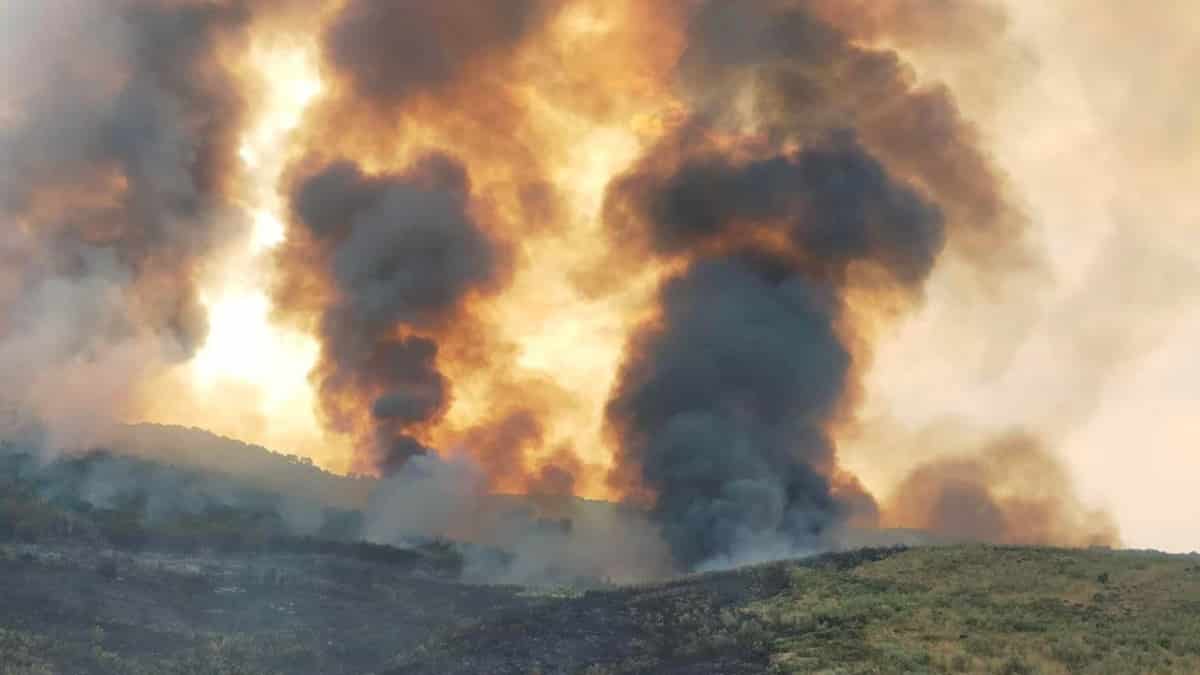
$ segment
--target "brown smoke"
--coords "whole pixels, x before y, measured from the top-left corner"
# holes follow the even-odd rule
[[[1086,546],[1120,544],[1115,525],[1106,513],[1085,508],[1074,493],[1064,467],[1034,439],[1018,432],[992,441],[976,452],[940,458],[918,465],[898,486],[883,510],[883,521],[886,526],[915,528],[957,539],[978,540],[1008,544]]]
[[[241,48],[252,16],[244,3],[87,2],[76,0],[52,0],[42,3],[10,3],[3,11],[7,37],[0,49],[6,82],[21,83],[4,93],[6,114],[0,125],[0,154],[5,158],[0,177],[0,250],[6,262],[0,276],[0,376],[4,389],[24,398],[15,403],[51,427],[58,442],[71,444],[91,441],[87,436],[124,413],[137,382],[158,367],[188,359],[204,341],[208,324],[197,293],[204,260],[244,233],[245,220],[236,205],[237,139],[248,106],[240,92],[241,79],[229,64]]]
[[[386,3],[354,1],[332,8],[318,28],[324,92],[295,135],[294,160],[282,187],[291,209],[288,242],[281,248],[275,297],[279,314],[321,336],[322,364],[313,376],[332,428],[359,438],[361,470],[380,471],[397,458],[432,447],[477,457],[495,490],[527,492],[602,491],[603,448],[587,447],[585,461],[574,448],[604,395],[604,380],[561,383],[518,362],[548,349],[526,343],[531,332],[556,350],[577,346],[557,343],[559,330],[575,330],[563,309],[587,318],[582,295],[572,279],[588,266],[596,238],[577,190],[600,191],[573,181],[580,158],[570,144],[575,130],[611,124],[619,130],[641,106],[658,56],[616,57],[595,47],[638,40],[634,22],[645,11],[640,3],[571,3],[531,0],[519,2]],[[390,213],[369,205],[361,218],[352,214],[373,184],[409,174],[429,156],[441,157],[462,175],[458,199],[478,245],[441,246],[439,256],[392,230],[417,228],[429,215],[405,203]],[[425,344],[422,384],[426,404],[382,419],[362,411],[389,412],[389,403],[414,402],[412,395],[391,396],[418,384],[399,385],[416,373],[382,372],[367,355],[375,344],[404,339]],[[364,323],[330,313],[338,304],[357,312],[374,292],[406,294],[396,289],[410,282],[415,286],[397,305],[437,301],[437,317],[417,316],[398,306]],[[373,266],[370,284],[339,276],[336,267]],[[341,233],[323,239],[310,225],[325,220]],[[464,275],[464,284],[447,280],[440,292],[433,275]],[[385,252],[389,247],[411,250],[409,259]],[[347,373],[370,370],[372,383]],[[401,438],[399,453],[386,447]],[[367,237],[366,228],[387,239]],[[445,228],[425,225],[434,234]]]
[[[358,437],[360,470],[388,471],[445,438],[436,434],[463,383],[447,375],[446,363],[507,372],[511,349],[495,339],[480,306],[510,283],[516,251],[508,234],[525,223],[535,228],[555,210],[531,151],[517,137],[524,115],[495,73],[502,71],[521,41],[544,21],[545,3],[386,3],[353,1],[336,8],[319,32],[327,90],[296,138],[309,154],[289,170],[290,235],[279,256],[281,273],[276,296],[281,313],[307,323],[322,340],[321,361],[313,375],[326,421],[337,431]],[[518,417],[537,427],[530,413],[517,409],[467,432],[468,438],[497,453],[489,461],[500,485],[507,453],[519,453],[521,441],[508,429]],[[503,161],[483,163],[473,160],[490,154]],[[500,190],[488,170],[503,172]],[[481,129],[485,117],[494,126]],[[466,106],[471,114],[452,112]]]
[[[873,499],[838,466],[835,435],[852,420],[873,346],[895,318],[921,302],[927,277],[942,260],[962,271],[954,278],[979,300],[1000,301],[1023,289],[1040,263],[1026,237],[1026,221],[946,87],[921,81],[904,53],[946,29],[969,28],[978,39],[1002,43],[1007,21],[992,4],[882,3],[854,12],[829,2],[736,3],[709,1],[653,10],[636,3],[557,2],[392,4],[353,0],[331,8],[317,28],[325,92],[300,129],[283,189],[289,204],[289,241],[281,248],[277,307],[320,337],[323,357],[313,376],[329,426],[358,439],[362,469],[390,471],[433,448],[474,458],[490,490],[556,495],[577,493],[611,462],[610,491],[652,504],[679,562],[689,566],[745,548],[818,546],[842,522],[875,514]],[[584,400],[579,390],[521,367],[530,354],[524,336],[556,321],[573,301],[542,304],[538,293],[574,295],[574,303],[617,303],[628,342],[605,409],[603,446],[578,453]],[[609,164],[594,213],[584,211],[572,176],[573,132],[607,125],[636,131],[625,163]],[[662,47],[642,59],[567,49],[595,35],[618,45],[644,38],[639,20],[651,23]]]
[[[101,399],[120,407],[128,388],[165,364],[189,360],[207,336],[200,288],[224,249],[247,237],[249,192],[276,197],[285,237],[271,255],[270,297],[276,319],[315,338],[320,350],[309,378],[325,428],[355,446],[351,469],[393,478],[379,499],[409,508],[447,485],[436,519],[403,513],[404,528],[479,532],[461,521],[487,509],[482,492],[530,494],[545,516],[569,513],[567,496],[617,497],[650,507],[655,523],[680,567],[821,548],[845,525],[883,521],[1000,541],[1079,544],[1113,540],[1111,529],[1080,508],[1060,467],[1030,439],[1008,439],[962,458],[921,465],[882,508],[840,461],[837,441],[855,427],[874,353],[898,320],[922,305],[934,272],[964,298],[1023,323],[1043,276],[1027,222],[968,115],[1003,88],[973,89],[966,107],[937,75],[959,84],[986,64],[1019,59],[1006,15],[988,0],[803,0],[648,2],[641,0],[293,0],[279,3],[186,0],[54,1],[1,10],[66,47],[44,59],[27,39],[0,46],[5,68],[30,63],[11,92],[0,93],[0,220],[0,382],[57,418],[80,418]],[[271,186],[248,186],[239,148],[271,74],[252,73],[247,45],[256,39],[310,50],[321,87],[272,159]],[[1002,361],[1018,344],[1016,327],[993,347]],[[82,404],[59,395],[62,390],[94,393]],[[879,443],[878,454],[906,452],[900,444]],[[940,72],[928,64],[952,63],[968,71]],[[975,49],[978,59],[940,57]],[[910,456],[880,461],[909,468]]]

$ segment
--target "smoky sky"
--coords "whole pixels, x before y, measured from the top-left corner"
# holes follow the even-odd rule
[[[440,2],[413,0],[382,2],[378,0],[351,0],[338,14],[324,35],[325,59],[335,71],[347,77],[358,100],[393,103],[461,81],[464,70],[514,48],[541,21],[548,9],[547,0],[451,0]]]
[[[575,242],[569,200],[591,187],[560,184],[623,153],[587,147],[587,130],[628,132],[636,154],[608,183],[594,233],[596,250],[579,256],[585,296],[639,265],[661,276],[647,316],[631,333],[604,416],[616,456],[610,482],[617,494],[646,496],[681,569],[759,549],[798,551],[823,546],[839,527],[876,506],[838,466],[837,426],[852,419],[873,345],[899,311],[920,305],[929,275],[944,259],[967,264],[953,283],[983,288],[981,307],[1026,284],[1038,263],[1027,242],[1025,220],[948,88],[921,79],[902,53],[877,44],[922,44],[943,25],[996,40],[1006,21],[991,3],[879,2],[697,0],[650,9],[548,0],[359,0],[283,3],[293,13],[258,35],[264,3],[188,0],[49,0],[0,10],[35,38],[0,29],[3,74],[15,83],[0,99],[0,385],[23,392],[46,366],[112,361],[117,379],[150,355],[109,356],[119,344],[152,342],[155,360],[185,361],[203,344],[208,329],[199,286],[221,251],[249,233],[245,201],[275,186],[284,205],[285,239],[275,250],[271,293],[277,318],[295,319],[320,342],[312,377],[323,423],[359,444],[358,469],[391,475],[453,434],[472,446],[489,488],[515,486],[551,498],[574,492],[586,466],[549,412],[569,396],[518,369],[521,352],[507,305],[488,303],[510,285],[517,265],[535,266]],[[300,26],[324,86],[280,150],[278,184],[250,186],[237,147],[263,99],[250,52]],[[1011,540],[1015,508],[989,488],[990,464],[959,462],[942,474],[928,467],[910,481],[915,491],[932,484],[941,500],[927,510],[940,528]],[[679,54],[674,68],[567,50],[582,34],[643,35],[625,22],[653,19]],[[469,390],[480,413],[459,428],[451,414],[457,390]],[[646,119],[625,112],[632,91],[647,97]],[[1018,313],[1006,305],[997,315],[1018,324]],[[610,62],[637,72],[604,72]],[[558,319],[539,305],[539,321]]]
[[[307,230],[285,249],[281,260],[287,273],[302,277],[315,273],[328,285],[329,302],[322,307],[318,326],[322,347],[318,376],[323,409],[336,429],[353,432],[357,413],[369,409],[376,436],[372,441],[377,467],[394,467],[411,455],[427,452],[409,430],[437,420],[449,405],[450,384],[437,367],[438,345],[431,333],[455,318],[469,296],[494,284],[506,263],[506,253],[477,223],[470,206],[470,183],[463,165],[444,154],[432,154],[420,160],[405,173],[366,175],[355,163],[343,160],[307,168],[291,187],[290,202],[295,223]]]
[[[0,46],[0,75],[6,83],[0,115],[0,297],[0,378],[6,392],[0,397],[57,430],[68,445],[122,414],[138,381],[154,369],[181,362],[194,355],[207,337],[208,323],[197,286],[205,260],[247,232],[247,221],[234,196],[238,170],[237,143],[248,112],[236,78],[222,57],[243,47],[251,16],[243,3],[80,2],[75,0],[50,0],[37,3],[11,3],[0,12],[5,27]]]
[[[1113,545],[1119,541],[1115,526],[1107,514],[1083,506],[1073,488],[1065,468],[1035,437],[1023,432],[1010,432],[988,440],[980,448],[973,448],[916,465],[898,486],[885,508],[885,517],[890,524],[914,528],[956,539],[1027,545]]]
[[[237,232],[237,218],[226,195],[244,106],[232,79],[213,56],[219,44],[242,30],[249,16],[234,3],[219,5],[171,6],[117,5],[110,9],[89,8],[75,23],[52,26],[62,33],[61,52],[40,63],[25,63],[39,82],[18,103],[17,124],[0,127],[0,152],[5,159],[0,181],[0,214],[8,222],[6,238],[29,253],[21,265],[19,285],[27,298],[49,280],[62,279],[82,285],[95,278],[106,291],[115,285],[126,308],[107,315],[112,326],[90,326],[86,330],[118,334],[135,329],[122,323],[144,322],[185,357],[201,343],[207,328],[191,275],[198,260]],[[51,21],[71,3],[48,2],[32,22]]]

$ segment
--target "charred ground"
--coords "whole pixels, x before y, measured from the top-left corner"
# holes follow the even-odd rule
[[[586,593],[581,596],[505,613],[449,633],[400,658],[393,675],[424,673],[582,673],[589,675],[648,673],[1004,673],[1192,673],[1200,669],[1200,558],[1152,553],[965,545],[914,549],[869,549],[693,577],[663,585]]]
[[[7,544],[0,548],[0,591],[6,600],[0,613],[0,673],[383,673],[394,675],[424,673],[569,674],[662,673],[1193,673],[1200,665],[1200,558],[1150,553],[972,546],[866,550],[695,576],[665,584],[578,592],[468,585],[384,563],[317,554],[111,554],[89,549]]]

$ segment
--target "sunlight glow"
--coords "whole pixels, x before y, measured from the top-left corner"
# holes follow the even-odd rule
[[[258,120],[245,133],[239,151],[245,177],[243,207],[251,218],[249,236],[221,262],[202,292],[202,301],[208,311],[209,333],[206,343],[186,368],[196,410],[215,431],[282,451],[306,455],[333,469],[343,460],[337,448],[329,444],[316,416],[316,400],[307,376],[316,361],[319,345],[312,337],[273,321],[268,284],[271,251],[284,241],[283,207],[276,188],[288,156],[279,150],[300,122],[307,106],[322,89],[312,57],[302,50],[256,47],[251,49],[252,76],[261,82],[260,100],[256,101]]]

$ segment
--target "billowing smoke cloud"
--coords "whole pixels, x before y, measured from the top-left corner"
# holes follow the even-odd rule
[[[513,65],[520,51],[530,44],[553,16],[560,0],[452,0],[445,2],[351,0],[336,7],[324,25],[316,27],[325,94],[307,117],[299,141],[326,152],[332,147],[389,166],[430,144],[445,149],[468,163],[484,163],[523,184],[514,189],[532,213],[546,210],[553,195],[548,191],[537,168],[542,150],[530,147],[524,123],[528,113],[518,96],[521,75]],[[521,226],[532,231],[536,223],[528,221]],[[481,154],[485,147],[492,157]]]
[[[332,67],[349,78],[355,99],[365,102],[398,103],[409,97],[470,79],[464,76],[468,68],[487,67],[488,61],[516,47],[524,36],[539,23],[551,3],[546,0],[522,0],[496,1],[454,0],[436,3],[413,0],[382,2],[375,0],[351,0],[338,14],[324,34],[325,57]]]
[[[661,316],[636,339],[609,414],[622,434],[623,459],[639,463],[643,479],[658,495],[657,506],[678,557],[689,564],[751,545],[760,537],[783,536],[799,544],[814,544],[842,516],[827,482],[835,461],[827,430],[844,396],[853,356],[836,332],[843,302],[839,296],[853,263],[873,266],[900,287],[917,283],[927,273],[942,243],[941,214],[910,188],[893,182],[883,168],[849,137],[841,137],[792,157],[780,156],[742,166],[684,166],[660,183],[655,176],[633,175],[613,194],[632,197],[650,225],[658,249],[700,248],[699,258],[663,286]],[[734,243],[739,249],[703,254],[703,242],[755,231],[763,238],[777,234],[775,241]]]
[[[449,384],[438,368],[438,343],[429,336],[461,316],[461,309],[471,294],[484,291],[500,280],[507,264],[505,249],[482,229],[471,212],[469,180],[463,167],[445,155],[430,155],[402,174],[367,175],[355,164],[345,161],[305,168],[292,187],[291,207],[296,227],[280,258],[284,271],[282,296],[292,295],[303,308],[313,300],[295,295],[310,292],[310,284],[323,284],[317,324],[322,343],[321,359],[315,374],[325,416],[335,429],[348,433],[359,432],[366,415],[375,437],[363,441],[371,455],[364,469],[395,470],[408,458],[428,451],[417,437],[422,427],[438,421],[449,402]]]
[[[1019,219],[1006,207],[998,182],[944,91],[920,89],[894,53],[859,47],[800,2],[786,7],[713,2],[700,4],[689,24],[689,45],[680,64],[681,79],[699,111],[609,189],[607,221],[620,238],[640,237],[650,254],[681,266],[659,290],[660,313],[635,336],[608,413],[621,445],[616,480],[649,489],[678,562],[688,566],[760,547],[797,550],[821,546],[829,533],[870,502],[849,494],[835,496],[831,481],[838,468],[830,430],[854,400],[855,381],[874,335],[856,323],[920,299],[924,282],[945,247],[978,265],[983,276],[1024,256]]]
[[[12,404],[48,423],[62,443],[79,443],[120,411],[138,377],[156,365],[187,359],[204,340],[207,323],[195,287],[202,259],[242,232],[242,221],[231,196],[235,174],[237,134],[245,108],[235,79],[222,62],[221,53],[236,48],[250,17],[242,3],[170,3],[55,1],[7,3],[0,11],[0,59],[7,84],[0,119],[0,258],[0,383]]]
[[[554,0],[504,2],[392,3],[355,0],[336,7],[317,34],[325,89],[293,139],[304,159],[294,163],[285,187],[291,202],[291,234],[282,254],[284,276],[274,298],[282,314],[313,318],[323,355],[317,374],[324,416],[334,430],[360,437],[360,445],[373,448],[357,462],[361,471],[393,471],[408,457],[431,449],[473,455],[485,469],[489,488],[502,491],[570,492],[577,479],[563,468],[582,466],[567,448],[571,442],[549,429],[542,412],[572,395],[544,377],[532,377],[515,367],[518,352],[511,335],[497,328],[496,291],[510,290],[514,267],[534,268],[528,240],[554,230],[557,196],[548,186],[540,160],[546,149],[533,147],[514,60],[544,29],[560,3]],[[392,354],[392,365],[379,367],[383,344]],[[311,275],[313,261],[326,271]]]
[[[755,557],[746,551],[793,552],[826,546],[841,526],[878,517],[875,501],[838,464],[833,438],[838,425],[851,419],[873,343],[888,318],[920,302],[931,270],[946,261],[960,271],[953,279],[982,301],[1010,299],[1039,265],[1025,238],[1026,223],[945,87],[921,85],[900,53],[871,43],[903,47],[924,43],[944,26],[966,26],[990,44],[1004,34],[1005,20],[992,3],[974,1],[955,8],[897,1],[850,13],[829,2],[783,3],[701,2],[655,13],[666,34],[678,30],[682,45],[671,82],[657,83],[684,113],[644,139],[644,154],[609,184],[602,215],[610,240],[600,243],[599,270],[580,270],[601,296],[643,265],[665,270],[654,317],[634,333],[605,415],[617,448],[611,484],[619,494],[647,498],[680,567]],[[326,418],[336,430],[359,435],[370,428],[368,468],[407,475],[413,457],[453,435],[449,453],[470,455],[479,487],[446,492],[469,513],[479,491],[518,490],[552,498],[571,494],[584,467],[567,445],[547,456],[551,440],[534,389],[502,373],[512,368],[513,350],[485,332],[493,294],[509,279],[509,267],[538,266],[500,243],[547,231],[537,219],[557,216],[542,182],[539,154],[525,142],[538,100],[516,93],[535,51],[553,48],[545,38],[557,12],[617,23],[635,14],[588,15],[585,3],[516,2],[430,7],[353,0],[337,10],[322,31],[321,55],[330,89],[301,134],[309,155],[360,157],[362,162],[304,160],[289,178],[292,236],[283,253],[284,282],[276,296],[282,311],[314,317],[323,357],[316,374]],[[491,382],[470,381],[473,396],[492,410],[473,417],[476,426],[445,434],[454,365],[486,362]],[[435,234],[446,257],[431,265],[420,241]],[[421,145],[444,148],[455,160],[419,158]],[[440,208],[446,193],[456,194],[457,208]]]
[[[149,370],[191,358],[207,334],[198,285],[220,248],[245,234],[238,148],[255,92],[242,51],[303,30],[321,77],[319,92],[275,158],[287,240],[277,249],[271,298],[278,314],[317,338],[320,357],[311,375],[325,426],[357,442],[353,469],[385,476],[369,512],[372,539],[455,534],[516,552],[503,571],[516,579],[559,573],[654,575],[662,569],[664,540],[681,570],[829,547],[842,527],[896,517],[906,524],[1004,541],[1086,543],[1111,539],[1106,528],[1087,520],[1063,479],[1029,494],[1009,485],[1035,468],[1063,477],[1033,441],[1007,441],[976,456],[921,466],[882,509],[839,462],[835,439],[856,420],[864,373],[890,320],[921,303],[933,270],[980,308],[1019,298],[1025,311],[1041,264],[1027,242],[1026,222],[949,90],[915,69],[910,54],[977,43],[990,59],[1009,58],[1004,14],[989,0],[896,0],[645,3],[634,0],[291,1],[273,8],[271,31],[257,34],[260,3],[191,0],[53,1],[0,8],[0,58],[13,88],[0,94],[0,385],[53,423],[110,420]],[[601,516],[569,497],[601,484],[612,452],[607,494],[651,504],[650,519],[633,512]],[[993,340],[999,363],[1019,344],[1025,319],[1005,305],[1006,338]],[[535,509],[496,509],[496,492],[524,492]],[[597,361],[561,376],[562,352]],[[64,47],[46,57],[46,35]],[[609,364],[627,336],[624,362]]]
[[[914,528],[957,539],[1013,544],[1085,546],[1114,545],[1119,542],[1115,525],[1106,513],[1084,507],[1074,492],[1064,467],[1033,438],[1019,432],[989,442],[984,448],[933,460],[918,466],[901,482],[884,508],[884,523],[894,526]]]

